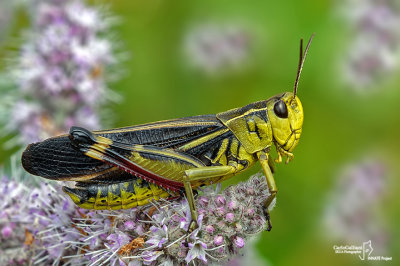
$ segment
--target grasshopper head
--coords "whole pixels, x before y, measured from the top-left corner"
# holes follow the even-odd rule
[[[301,135],[304,115],[303,114],[303,107],[298,97],[291,92],[286,92],[286,93],[273,97],[271,101],[268,102],[267,108],[268,116],[270,120],[275,144],[279,153],[284,153],[280,155],[289,155],[294,149],[298,143]]]
[[[286,164],[293,158],[292,152],[297,145],[299,141],[302,130],[304,116],[302,104],[296,95],[299,81],[305,59],[314,35],[314,33],[310,39],[303,54],[303,40],[300,41],[300,54],[298,67],[293,92],[287,92],[272,98],[268,101],[267,108],[268,115],[271,122],[274,142],[276,146],[278,154],[277,162],[281,162],[283,156],[287,156]]]

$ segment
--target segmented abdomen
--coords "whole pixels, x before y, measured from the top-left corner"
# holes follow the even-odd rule
[[[113,210],[133,208],[137,206],[142,206],[147,204],[152,200],[158,200],[161,198],[168,198],[178,196],[172,192],[168,192],[159,186],[136,177],[133,177],[132,181],[123,182],[108,184],[98,184],[82,183],[78,182],[76,188],[63,187],[63,189],[79,207],[87,209],[94,209],[101,210],[108,209]]]

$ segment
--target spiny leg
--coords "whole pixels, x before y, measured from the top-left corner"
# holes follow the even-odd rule
[[[198,214],[194,198],[192,187],[192,182],[204,180],[205,181],[210,178],[228,175],[233,174],[237,171],[237,168],[231,165],[225,166],[218,166],[202,167],[190,169],[185,171],[185,174],[183,178],[185,191],[188,202],[190,208],[192,219],[189,229],[193,230],[197,227]]]
[[[269,231],[267,232],[271,231],[272,227],[271,223],[270,216],[268,209],[269,208],[264,208],[263,212],[264,211],[265,218],[266,216],[268,227],[267,225],[266,231]]]
[[[190,182],[189,178],[188,178],[185,173],[184,180],[184,186],[187,199],[191,213],[192,220],[191,221],[189,228],[190,231],[193,231],[196,227],[197,222],[198,218],[198,213],[194,197],[192,188]]]
[[[269,156],[266,152],[262,151],[261,151],[257,153],[257,155],[263,170],[264,171],[267,183],[270,194],[267,199],[264,206],[264,210],[266,218],[268,222],[268,226],[267,230],[270,231],[272,228],[268,209],[270,205],[275,198],[277,193],[277,189],[273,175],[270,166],[269,160]]]

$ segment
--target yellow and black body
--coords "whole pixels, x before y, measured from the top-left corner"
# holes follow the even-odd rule
[[[269,155],[272,146],[276,147],[278,155],[277,162],[281,161],[282,156],[286,156],[289,161],[293,156],[292,152],[298,143],[302,131],[303,119],[303,107],[296,94],[297,84],[306,53],[310,44],[311,38],[304,55],[301,48],[299,68],[294,92],[286,92],[261,101],[214,115],[204,115],[164,121],[116,129],[92,132],[78,127],[72,127],[68,135],[59,136],[29,145],[23,153],[22,162],[25,169],[32,174],[55,180],[76,181],[75,188],[64,187],[64,190],[79,207],[91,209],[124,209],[147,204],[152,200],[166,199],[186,194],[192,213],[193,220],[197,221],[197,213],[192,192],[201,186],[219,183],[250,167],[259,160],[264,171],[271,194],[266,203],[266,210],[277,192],[271,169],[273,163]]]

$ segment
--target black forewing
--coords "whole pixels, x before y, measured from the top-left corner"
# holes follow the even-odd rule
[[[31,144],[27,147],[22,156],[22,164],[26,171],[34,175],[38,175],[50,179],[59,179],[65,177],[72,177],[85,175],[103,171],[111,166],[106,165],[102,162],[86,156],[72,146],[68,136],[61,136],[59,137],[51,138],[38,143]]]
[[[171,120],[163,121],[141,125],[123,128],[101,131],[95,131],[94,134],[103,136],[117,142],[128,144],[134,144],[151,145],[159,147],[174,148],[178,147],[178,146],[206,135],[225,127],[216,117],[215,115],[204,115],[200,116],[197,116]]]
[[[87,156],[73,146],[68,136],[64,135],[59,137],[51,138],[41,142],[29,145],[24,152],[22,158],[23,167],[32,174],[51,179],[66,179],[82,177],[88,180],[98,180],[107,179],[112,177],[126,179],[126,175],[121,172],[110,168],[114,167]],[[133,144],[153,145],[159,147],[164,147],[173,149],[185,143],[196,139],[226,127],[213,115],[206,115],[158,122],[130,127],[92,132],[96,135],[99,135],[128,145]]]

